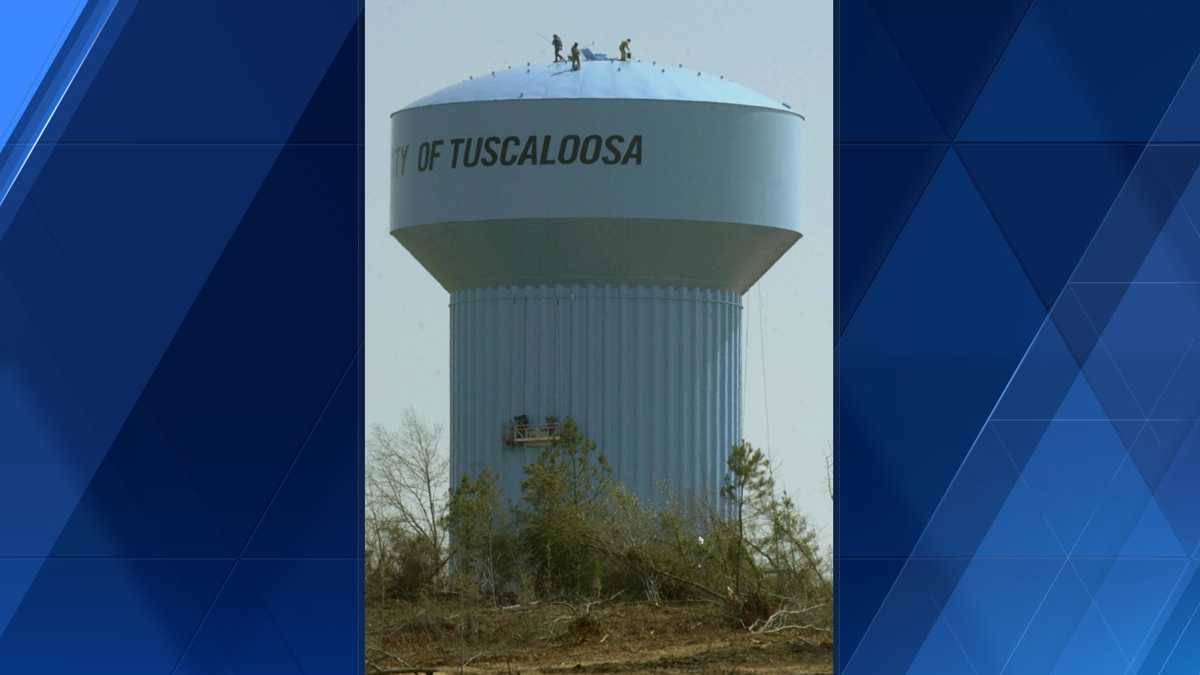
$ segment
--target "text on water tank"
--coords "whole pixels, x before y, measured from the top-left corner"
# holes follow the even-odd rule
[[[594,164],[598,162],[609,165],[642,165],[642,135],[633,135],[627,140],[623,135],[615,134],[606,137],[596,134],[584,136],[571,134],[557,138],[552,135],[531,135],[524,139],[516,136],[439,139],[422,142],[417,146],[413,164],[418,172],[426,172],[441,168],[451,169],[502,166]],[[408,168],[410,144],[393,147],[392,160],[392,176],[403,176]]]

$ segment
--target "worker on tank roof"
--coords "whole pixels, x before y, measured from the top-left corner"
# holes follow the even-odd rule
[[[627,38],[619,44],[620,59],[622,61],[627,61],[631,59],[632,55],[630,46],[631,38]]]
[[[556,63],[564,61],[561,52],[563,45],[561,38],[557,34],[553,34],[552,44],[554,51],[554,63]]]
[[[570,56],[571,58],[572,70],[579,70],[581,66],[581,54],[577,42],[572,45]]]

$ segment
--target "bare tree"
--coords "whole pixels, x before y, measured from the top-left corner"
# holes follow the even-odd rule
[[[377,601],[384,601],[388,596],[387,571],[393,564],[391,546],[392,542],[389,533],[389,519],[382,512],[380,501],[369,496],[366,500],[366,509],[364,526],[365,548],[365,563],[367,571],[368,591],[374,590],[378,592]]]
[[[377,424],[372,426],[368,442],[367,500],[371,507],[371,515],[380,519],[395,519],[402,528],[426,543],[436,558],[433,570],[435,574],[445,564],[447,543],[442,521],[446,515],[448,488],[448,460],[441,450],[442,427],[422,422],[413,409],[407,409],[397,430],[391,430]]]

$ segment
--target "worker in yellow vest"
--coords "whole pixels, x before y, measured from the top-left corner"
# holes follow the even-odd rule
[[[570,54],[572,67],[572,70],[579,70],[581,66],[581,53],[577,42],[572,45]]]
[[[622,61],[627,61],[631,59],[632,55],[630,46],[631,38],[627,38],[619,44],[620,59]]]

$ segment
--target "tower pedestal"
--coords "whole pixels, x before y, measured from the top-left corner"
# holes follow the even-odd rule
[[[615,476],[645,500],[661,498],[664,482],[677,497],[716,500],[731,445],[740,438],[741,296],[730,291],[676,287],[621,285],[547,285],[464,290],[451,293],[451,476],[474,475],[486,468],[500,474],[501,493],[510,500],[519,500],[524,465],[537,457],[541,447],[505,441],[505,426],[522,414],[537,425],[547,417],[574,418],[581,430],[608,458]]]

